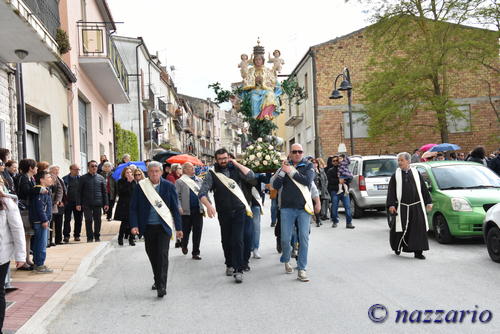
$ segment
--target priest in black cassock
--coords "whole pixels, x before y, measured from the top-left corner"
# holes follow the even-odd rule
[[[389,184],[386,205],[391,216],[390,244],[396,255],[399,255],[401,251],[406,252],[414,252],[415,258],[422,259],[426,259],[422,252],[429,249],[427,234],[429,227],[426,212],[432,210],[432,199],[423,178],[415,168],[410,168],[410,163],[411,157],[408,152],[398,153],[398,163],[399,167],[392,176]]]

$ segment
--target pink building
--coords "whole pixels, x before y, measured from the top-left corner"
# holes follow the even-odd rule
[[[61,57],[77,78],[77,82],[71,85],[68,91],[70,142],[70,151],[73,162],[81,164],[82,172],[86,172],[86,163],[91,160],[99,160],[100,155],[105,154],[110,161],[115,161],[113,133],[113,109],[112,104],[129,103],[128,90],[128,78],[126,69],[113,41],[110,36],[116,29],[113,19],[106,0],[61,0],[59,4],[61,28],[68,33],[71,47],[71,51]]]

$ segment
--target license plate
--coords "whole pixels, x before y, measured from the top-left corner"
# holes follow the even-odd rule
[[[380,185],[376,185],[376,189],[379,190],[387,190],[388,188],[388,184],[380,184],[382,185],[378,184]]]

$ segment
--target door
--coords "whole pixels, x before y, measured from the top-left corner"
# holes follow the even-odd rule
[[[87,103],[80,98],[78,99],[79,113],[79,130],[80,150],[81,166],[82,174],[87,173],[88,151],[88,146],[87,139],[88,141],[87,126]]]

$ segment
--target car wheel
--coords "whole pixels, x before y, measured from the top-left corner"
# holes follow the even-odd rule
[[[363,216],[363,212],[364,210],[360,207],[357,204],[353,196],[351,196],[350,199],[350,205],[353,219],[354,218],[360,218]]]
[[[486,240],[487,248],[490,258],[495,262],[496,262],[500,263],[500,229],[497,227],[493,227],[488,231]]]
[[[453,241],[453,237],[450,232],[447,222],[444,216],[442,215],[437,215],[434,219],[434,231],[435,237],[438,242],[442,244],[447,244],[452,242]]]

